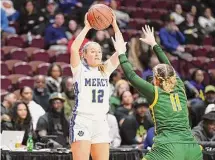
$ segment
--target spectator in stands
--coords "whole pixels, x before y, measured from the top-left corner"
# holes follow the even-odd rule
[[[193,4],[190,8],[190,13],[194,18],[196,22],[196,18],[198,18],[198,11],[196,6],[194,5]]]
[[[57,137],[55,140],[57,143],[65,147],[68,145],[69,129],[69,124],[64,114],[64,105],[63,105],[65,100],[62,95],[61,93],[52,93],[49,100],[51,108],[46,114],[40,117],[38,121],[37,126],[36,132],[38,133],[39,137],[42,137],[48,135],[56,135]]]
[[[209,85],[205,87],[204,93],[205,101],[202,101],[202,99],[198,98],[193,99],[189,101],[190,116],[191,122],[191,126],[193,127],[197,125],[198,125],[198,124],[201,120],[203,115],[205,114],[206,108],[209,104],[214,104],[215,102],[215,87],[213,85]]]
[[[10,110],[14,104],[17,100],[17,98],[15,94],[13,93],[7,93],[9,94],[5,95],[3,100],[1,104],[1,116],[6,115],[8,115]],[[2,116],[1,118],[3,118]]]
[[[25,6],[24,10],[21,14],[20,19],[20,25],[21,33],[23,34],[27,34],[25,33],[31,32],[35,35],[43,35],[45,28],[45,19],[43,15],[37,10],[33,1],[31,0],[27,0],[24,6]]]
[[[44,115],[45,113],[44,109],[34,101],[33,100],[32,89],[30,87],[26,86],[25,86],[20,89],[20,96],[22,101],[27,104],[29,110],[32,118],[33,127],[34,131],[36,129],[36,125],[38,120],[40,116]]]
[[[159,64],[159,60],[158,60],[157,56],[152,56],[150,59],[148,67],[149,66],[145,71],[144,69],[144,72],[142,74],[142,78],[146,80],[147,78],[148,77],[153,75],[152,69],[158,64]]]
[[[199,123],[202,119],[202,117],[205,113],[205,110],[206,106],[205,102],[198,98],[193,98],[195,99],[191,99],[188,104],[189,113],[190,123],[191,128],[192,128],[199,124]]]
[[[69,21],[68,32],[67,30],[66,35],[69,40],[73,38],[73,37],[77,37],[77,36],[80,32],[82,29],[82,28],[75,20],[71,20]]]
[[[45,17],[46,23],[47,25],[52,24],[55,22],[55,17],[57,13],[57,6],[54,0],[48,0],[45,11],[43,13]]]
[[[60,65],[56,64],[51,64],[48,69],[48,71],[47,76],[48,76],[46,80],[47,87],[50,93],[58,92],[61,93],[62,91],[62,85],[61,87],[62,79],[62,67],[61,69]]]
[[[189,13],[187,13],[186,16],[186,21],[182,22],[179,27],[181,31],[182,31],[186,38],[186,44],[196,44],[200,45],[202,41],[202,35],[200,27],[195,21],[193,16]]]
[[[183,13],[182,7],[181,4],[176,4],[175,7],[175,12],[172,12],[171,15],[175,20],[175,24],[178,25],[182,23],[185,19]]]
[[[210,112],[206,114],[202,117],[203,121],[200,122],[198,126],[194,127],[192,131],[193,131],[193,134],[199,142],[210,142],[215,141],[215,112],[213,111],[211,112]]]
[[[37,75],[35,78],[35,80],[33,92],[33,99],[37,104],[41,105],[46,112],[49,110],[49,100],[50,94],[48,88],[46,86],[46,81],[45,76],[41,75]]]
[[[209,85],[205,87],[205,101],[206,105],[215,103],[215,86],[211,85]]]
[[[154,144],[153,139],[155,135],[155,130],[154,132],[155,128],[154,127],[150,127],[152,128],[148,129],[146,137],[144,141],[144,149],[148,149],[148,151],[151,147],[152,149],[153,142]]]
[[[130,45],[128,53],[128,57],[129,61],[133,64],[134,69],[141,71],[141,72],[146,68],[150,58],[150,54],[148,45],[146,45],[140,42],[139,38],[143,37],[145,35],[141,34],[143,35],[133,37],[130,41]],[[114,36],[113,34],[112,36]]]
[[[121,138],[119,134],[119,130],[117,121],[115,116],[109,113],[107,115],[107,119],[109,127],[110,131],[109,129],[110,143],[110,147],[116,148],[120,146],[121,142]]]
[[[64,113],[67,119],[69,120],[71,118],[70,116],[74,106],[75,106],[75,96],[74,92],[73,81],[72,77],[67,77],[63,84],[63,91],[62,96],[63,96],[65,100],[64,105]]]
[[[55,23],[47,27],[45,31],[45,40],[48,47],[50,47],[51,50],[55,50],[59,51],[60,50],[64,51],[68,49],[67,48],[66,46],[68,42],[66,35],[66,31],[64,27],[63,28],[64,20],[64,15],[60,13],[58,13],[55,17]]]
[[[125,118],[129,115],[133,114],[133,99],[132,95],[130,91],[124,91],[121,96],[120,98],[121,102],[121,105],[116,109],[115,114],[117,121],[119,125],[120,126],[121,126]]]
[[[110,101],[111,111],[114,112],[115,112],[116,108],[120,106],[121,103],[120,98],[122,94],[124,91],[128,91],[130,90],[128,82],[124,80],[120,80],[116,83],[115,88],[113,95],[110,97]]]
[[[15,34],[16,32],[15,28],[11,27],[9,27],[9,24],[7,16],[5,11],[1,8],[0,7],[1,11],[1,22],[0,31],[3,32]]]
[[[74,41],[76,37],[74,35],[71,40],[69,40],[67,48],[67,49],[70,54],[70,51],[72,44]],[[89,39],[85,38],[84,39],[81,45],[79,53],[80,53],[80,57],[82,54],[82,49],[85,44],[90,41]]]
[[[65,14],[69,14],[74,10],[78,8],[82,8],[83,6],[83,4],[78,0],[63,0],[59,1],[59,7],[61,11]]]
[[[206,8],[204,12],[204,16],[200,16],[198,20],[198,21],[200,25],[203,29],[206,35],[207,34],[211,34],[215,36],[215,19],[212,14],[212,12],[210,8]]]
[[[122,79],[122,77],[121,73],[117,70],[115,70],[115,72],[114,70],[110,76],[110,81],[109,79],[110,85],[109,83],[110,89],[110,97],[113,93],[115,88],[116,83],[120,80]]]
[[[135,114],[130,115],[126,117],[120,129],[120,133],[122,140],[122,145],[127,145],[138,144],[142,146],[141,144],[142,144],[144,140],[148,129],[154,126],[148,109],[149,105],[145,98],[140,98],[138,99],[137,99],[135,104],[134,105],[135,110]]]
[[[8,20],[10,24],[14,24],[14,21],[15,23],[18,19],[20,14],[19,13],[19,12],[14,9],[13,2],[10,0],[2,0],[1,2],[1,6],[2,8],[6,13]]]
[[[12,93],[7,93],[9,94],[5,95],[3,100],[1,104],[1,124],[3,124],[5,122],[10,122],[11,120],[10,116],[9,115],[10,111],[14,104],[17,100],[17,99],[16,95]],[[4,126],[1,126],[1,130],[3,127]]]
[[[96,32],[96,36],[94,40],[94,41],[100,44],[102,48],[102,54],[103,52],[102,59],[104,61],[106,60],[113,54],[114,50],[113,45],[111,44],[113,44],[110,39],[110,37],[107,31],[98,31]]]
[[[204,91],[205,87],[203,83],[204,77],[203,71],[199,69],[198,69],[194,71],[191,77],[191,81],[188,81],[198,90],[199,94],[199,96],[202,100],[206,99],[204,97]]]
[[[118,11],[118,6],[116,0],[111,0],[110,5],[110,6],[113,10],[115,15],[116,15],[116,18],[120,28],[126,28],[128,23],[130,20],[130,18],[128,14],[119,10]]]
[[[173,20],[170,16],[166,16],[168,17],[165,17],[166,24],[164,28],[161,28],[160,33],[159,31],[159,36],[161,40],[161,44],[165,47],[166,50],[173,54],[181,56],[185,49],[183,45],[184,41],[185,43],[185,38],[183,34],[184,33],[181,33],[179,29],[175,24],[174,19]]]
[[[209,104],[205,110],[205,114],[209,113],[210,112],[215,111],[215,104]]]
[[[24,145],[26,145],[27,141],[29,135],[32,135],[35,140],[36,138],[36,137],[34,133],[33,127],[31,114],[30,114],[28,106],[23,102],[19,102],[15,103],[13,108],[12,109],[10,114],[11,120],[10,122],[6,122],[3,124],[2,125],[2,130],[10,130],[21,131],[25,131],[24,137],[22,143]]]
[[[215,9],[214,11],[215,5],[215,1],[213,0],[202,0],[204,4],[205,2],[206,6],[210,6],[211,9],[214,9],[212,11],[214,15],[215,13]]]

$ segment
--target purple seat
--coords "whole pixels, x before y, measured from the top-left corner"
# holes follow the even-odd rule
[[[214,69],[215,69],[215,61],[209,61],[211,62],[207,62],[205,65],[207,70]]]
[[[47,75],[48,69],[50,65],[49,63],[41,63],[43,64],[39,64],[37,69],[38,73],[39,74],[43,75]]]
[[[35,47],[43,49],[45,48],[45,43],[44,38],[35,38],[31,41],[33,42],[28,46],[31,47]]]
[[[27,86],[33,88],[34,86],[34,79],[32,77],[26,76],[27,77],[22,77],[18,79],[18,88],[23,88],[21,87]]]
[[[71,66],[68,64],[62,66],[63,74],[65,76],[71,76],[72,78],[73,75],[71,70]]]
[[[9,75],[9,70],[7,66],[4,62],[1,62],[1,74],[4,75]]]
[[[191,45],[186,45],[185,47],[185,51],[192,54],[194,51],[198,49],[198,46],[197,45],[189,44]]]
[[[169,3],[166,1],[163,0],[159,1],[155,2],[157,3],[153,3],[153,8],[158,8],[167,9],[169,7]]]
[[[131,6],[135,7],[137,3],[137,0],[124,0],[123,3],[124,6],[128,6],[131,7]]]
[[[0,52],[1,60],[4,60],[5,59],[4,54],[5,54],[3,50],[1,48],[1,54]]]
[[[151,2],[153,1],[146,0],[142,0],[142,1],[140,5],[141,8],[152,8],[153,3]]]
[[[180,61],[177,59],[175,59],[171,61],[171,63],[174,69],[178,72],[180,72]]]
[[[152,10],[150,9],[143,8],[141,9],[139,8],[135,10],[132,14],[133,18],[142,18],[147,19],[150,14],[151,14]]]
[[[28,63],[24,62],[18,62],[14,64],[13,71],[14,74],[21,74],[28,75],[32,75],[32,69],[30,65]]]
[[[68,64],[70,63],[70,55],[66,53],[67,54],[60,54],[56,55],[56,60],[54,61],[59,62],[64,62]]]
[[[205,56],[205,58],[208,54],[208,50],[207,49],[203,47],[199,47],[198,49],[194,51],[192,55],[195,57],[201,57]]]
[[[204,73],[204,81],[203,81],[205,85],[209,85],[210,80],[210,76],[209,73],[205,72]]]
[[[7,46],[16,46],[22,48],[25,46],[25,43],[23,39],[17,35],[13,35],[8,37],[6,42]]]
[[[12,59],[20,60],[24,61],[28,61],[28,56],[27,52],[26,52],[21,48],[16,48],[11,51],[11,56],[10,54],[11,58]]]
[[[215,49],[214,51],[210,51],[208,54],[208,57],[213,58],[215,57]]]
[[[22,62],[24,61],[13,59],[11,60],[6,60],[5,63],[7,66],[10,72],[12,72],[14,64],[18,62]]]
[[[39,65],[40,64],[45,63],[42,61],[33,61],[29,62],[30,67],[31,66],[33,73],[36,73],[37,72],[37,68]]]
[[[42,48],[41,50],[37,50],[34,52],[33,53],[31,56],[31,60],[34,61],[38,61],[49,62],[50,60],[49,54],[44,50]]]
[[[207,37],[204,37],[203,41],[203,45],[213,45],[213,38],[209,36],[205,36]]]
[[[8,90],[9,92],[12,88],[12,83],[10,79],[9,79],[5,76],[1,76],[1,89]]]

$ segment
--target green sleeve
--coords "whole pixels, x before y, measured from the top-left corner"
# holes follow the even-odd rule
[[[155,45],[153,48],[153,50],[157,56],[160,62],[166,64],[171,65],[171,64],[166,55],[163,51],[159,45]],[[184,87],[184,83],[183,82],[179,77],[177,74],[176,79],[177,79],[178,85]]]
[[[129,80],[133,87],[137,89],[140,93],[146,97],[149,103],[152,103],[154,99],[155,92],[154,90],[154,86],[150,83],[149,83],[138,76],[134,71],[125,54],[123,54],[119,56],[119,60],[122,68],[127,79]]]

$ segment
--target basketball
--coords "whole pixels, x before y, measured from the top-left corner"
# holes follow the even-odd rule
[[[96,30],[103,30],[109,27],[111,24],[113,20],[112,16],[113,14],[111,8],[110,8],[107,6],[103,4],[95,4],[97,5],[93,5],[89,10],[88,13],[87,18],[91,26],[92,27]]]

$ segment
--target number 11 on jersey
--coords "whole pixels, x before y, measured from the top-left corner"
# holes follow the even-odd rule
[[[172,93],[174,94],[170,94],[170,98],[173,109],[173,111],[181,111],[182,109],[180,102],[179,95],[176,93]]]
[[[103,103],[104,91],[105,90],[99,89],[100,90],[93,89],[92,92],[92,103]]]

